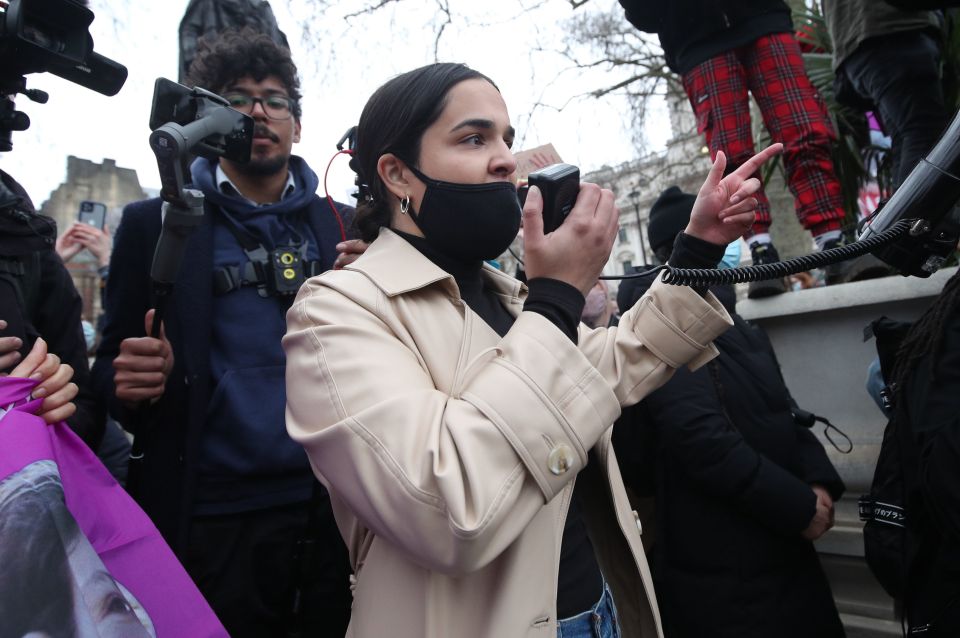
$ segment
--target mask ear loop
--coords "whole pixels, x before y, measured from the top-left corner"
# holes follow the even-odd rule
[[[339,225],[341,236],[341,241],[346,241],[347,238],[343,219],[334,201],[330,195],[327,184],[327,180],[330,168],[334,160],[340,155],[352,156],[355,152],[351,149],[343,149],[337,151],[331,158],[326,168],[324,175],[324,188],[326,199]]]

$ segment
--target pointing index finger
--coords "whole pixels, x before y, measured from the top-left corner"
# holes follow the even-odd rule
[[[783,148],[783,143],[774,143],[756,154],[740,166],[734,173],[743,179],[748,178],[759,170],[762,165],[768,160],[782,152]]]

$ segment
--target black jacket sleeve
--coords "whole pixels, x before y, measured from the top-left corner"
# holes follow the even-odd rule
[[[642,31],[652,33],[658,32],[661,24],[661,17],[664,11],[662,1],[658,0],[619,0],[625,11],[626,18],[633,26]]]
[[[110,264],[110,276],[107,281],[102,336],[92,371],[95,391],[109,408],[110,414],[125,427],[131,427],[132,412],[116,399],[115,392],[113,361],[119,353],[120,344],[125,338],[146,336],[145,314],[151,307],[151,287],[149,272],[154,248],[160,227],[159,202],[153,200],[127,205],[116,232]]]
[[[585,303],[585,299],[581,292],[571,285],[558,280],[546,278],[536,278],[528,281],[529,293],[524,305],[524,310],[538,313],[545,317],[560,329],[574,343],[578,342],[578,328]]]
[[[845,484],[830,460],[823,446],[811,430],[797,423],[797,451],[798,469],[801,479],[809,485],[819,484],[825,487],[834,501],[839,500],[845,490]],[[788,399],[792,408],[798,407],[797,403],[789,392],[773,347],[768,336],[762,329],[753,328],[758,346],[768,353],[776,367],[788,395]]]
[[[722,408],[707,366],[693,372],[681,367],[668,383],[644,400],[648,412],[655,421],[664,450],[670,457],[663,462],[676,464],[699,489],[721,499],[776,531],[788,535],[798,534],[806,528],[815,513],[816,497],[809,485],[753,449],[727,419]]]
[[[928,508],[940,530],[960,543],[960,391],[960,307],[955,307],[946,322],[945,334],[935,360],[923,400],[911,404],[915,411],[910,420],[915,441],[919,451],[919,482]]]

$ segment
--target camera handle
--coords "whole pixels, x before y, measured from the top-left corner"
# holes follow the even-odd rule
[[[201,191],[185,187],[184,161],[196,148],[205,149],[207,138],[214,135],[226,135],[233,130],[235,119],[226,106],[216,106],[207,110],[203,117],[184,126],[172,122],[162,125],[151,133],[149,143],[156,157],[161,180],[162,215],[163,220],[151,267],[151,275],[155,297],[155,311],[149,335],[158,339],[161,334],[161,326],[190,235],[201,223],[204,212],[204,196]],[[142,438],[135,430],[130,455],[130,483],[135,481],[144,457]],[[144,401],[139,407],[144,412],[150,405]]]
[[[160,327],[167,301],[180,268],[188,239],[201,221],[204,213],[204,196],[201,191],[185,187],[184,159],[197,149],[204,149],[207,144],[206,139],[212,136],[228,134],[234,129],[235,117],[227,106],[215,106],[208,109],[201,118],[183,126],[172,122],[162,125],[151,133],[149,143],[156,157],[161,180],[161,188],[163,224],[154,255],[151,271],[157,302],[150,336],[159,337]]]
[[[155,251],[151,268],[151,272],[156,300],[155,311],[151,328],[151,336],[159,339],[161,322],[165,313],[168,299],[172,292],[174,283],[184,256],[187,240],[203,219],[204,197],[200,191],[192,189],[183,189],[182,198],[189,205],[185,206],[165,201],[162,206],[163,226]]]

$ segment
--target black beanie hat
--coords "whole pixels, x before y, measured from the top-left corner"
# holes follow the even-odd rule
[[[651,208],[647,233],[650,246],[654,252],[665,246],[671,246],[677,234],[687,226],[696,197],[690,194],[684,193],[679,187],[674,185],[662,192]]]

